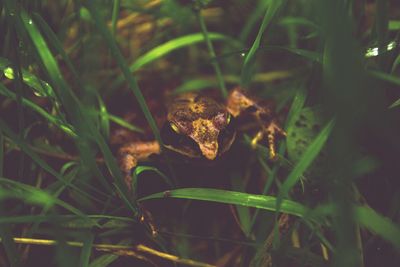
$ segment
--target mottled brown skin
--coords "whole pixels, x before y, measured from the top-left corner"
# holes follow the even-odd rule
[[[270,108],[259,105],[257,101],[248,96],[239,88],[235,88],[231,92],[228,97],[226,105],[223,105],[212,98],[196,93],[188,93],[176,96],[172,100],[168,102],[167,122],[161,133],[166,148],[190,157],[204,157],[209,160],[213,160],[219,155],[228,150],[233,142],[235,137],[235,131],[229,128],[230,116],[237,117],[244,113],[251,113],[259,126],[259,131],[253,139],[252,144],[255,146],[265,135],[267,137],[270,153],[269,157],[272,159],[276,157],[274,139],[276,135],[286,136],[284,132],[275,122]],[[151,142],[129,143],[123,146],[119,151],[119,156],[121,164],[121,168],[127,176],[128,182],[130,179],[130,170],[137,165],[137,162],[146,158],[152,154],[158,154],[161,152],[160,145],[155,141]]]
[[[178,134],[184,135],[189,137],[197,143],[203,156],[210,160],[215,159],[218,153],[219,146],[218,141],[219,134],[228,124],[228,120],[229,114],[225,107],[217,102],[212,98],[193,93],[190,93],[181,95],[173,99],[168,108],[167,120],[176,129]],[[172,149],[179,152],[179,148],[170,147]]]

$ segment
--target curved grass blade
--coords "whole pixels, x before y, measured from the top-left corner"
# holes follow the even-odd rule
[[[298,55],[307,59],[315,62],[322,63],[322,53],[313,51],[296,48],[280,46],[268,46],[270,47],[266,47],[266,49],[282,49],[294,54]]]
[[[395,84],[400,86],[400,78],[392,74],[390,74],[380,71],[369,71],[369,74],[376,78],[380,79],[387,82]]]
[[[49,207],[54,205],[58,205],[64,208],[74,214],[87,220],[87,216],[79,210],[67,203],[59,199],[54,197],[50,194],[44,190],[41,190],[37,188],[5,178],[0,177],[0,185],[6,185],[6,187],[0,187],[0,199],[17,198],[22,200],[27,203],[32,204],[36,204],[40,205],[44,207]]]
[[[22,105],[26,106],[40,115],[50,123],[56,126],[68,135],[72,137],[77,137],[76,131],[75,130],[72,125],[65,123],[59,118],[50,114],[42,108],[33,102],[25,98],[22,98],[21,101]],[[15,102],[17,98],[16,94],[9,90],[2,84],[0,84],[0,94],[1,94],[12,99],[13,99]]]
[[[196,13],[204,38],[205,41],[208,49],[209,55],[212,59],[216,58],[216,54],[212,43],[209,37],[209,34],[203,16],[202,16],[200,11],[197,11]],[[218,81],[220,92],[221,90],[221,95],[225,98],[227,97],[228,93],[226,87],[225,82],[223,78],[221,69],[219,64],[217,60],[212,60],[211,63],[214,68],[215,73]]]
[[[116,60],[124,75],[126,80],[127,80],[130,88],[134,94],[145,117],[150,126],[155,137],[158,142],[162,145],[162,142],[159,131],[155,122],[148,108],[144,98],[139,88],[136,80],[131,73],[121,53],[118,48],[116,43],[103,20],[97,10],[95,1],[91,0],[85,3],[91,14],[93,18],[96,23],[98,30],[100,31],[110,50],[110,51]]]
[[[277,198],[277,203],[276,210],[279,211],[281,204],[283,200],[287,196],[289,192],[298,181],[317,156],[323,147],[327,140],[333,128],[334,124],[334,120],[331,120],[321,131],[318,135],[306,150],[298,162],[290,173],[287,178],[282,185],[280,189],[279,194]]]
[[[107,167],[115,179],[118,190],[122,199],[128,208],[132,210],[135,215],[137,212],[136,206],[129,202],[128,191],[126,185],[124,184],[122,175],[112,154],[108,146],[88,116],[78,99],[68,86],[62,75],[55,59],[35,24],[25,11],[22,8],[19,12],[20,19],[19,22],[29,35],[50,78],[57,88],[57,95],[62,102],[68,114],[79,132],[80,140],[77,144],[81,154],[81,158],[99,180],[106,190],[110,190],[110,186],[95,162],[95,159],[87,141],[92,140],[96,142],[103,154]],[[11,1],[6,2],[11,3]]]
[[[96,226],[102,229],[106,229],[108,228],[113,229],[117,228],[130,227],[132,223],[135,223],[136,221],[130,218],[126,217],[121,217],[106,215],[87,215],[88,219],[82,220],[82,218],[78,216],[74,215],[58,215],[43,214],[39,215],[13,216],[0,217],[0,223],[11,223],[15,224],[20,223],[24,224],[27,223],[35,223],[48,222],[57,223],[62,226],[77,229],[79,228],[84,229],[90,228]]]
[[[55,95],[53,90],[51,86],[46,82],[40,79],[36,76],[23,69],[21,70],[22,74],[22,79],[25,84],[32,88],[35,94],[42,97],[46,97],[55,98]],[[8,60],[4,58],[0,58],[0,68],[3,72],[5,77],[11,80],[15,79],[14,69],[10,66],[13,65]]]
[[[164,43],[161,45],[154,48],[148,52],[138,58],[129,68],[133,72],[146,65],[170,53],[175,50],[188,46],[204,41],[206,41],[202,33],[194,33],[174,39]],[[231,38],[227,36],[222,34],[209,32],[208,35],[209,39],[213,41],[224,40],[230,40]]]
[[[355,208],[355,212],[356,218],[360,224],[372,232],[377,234],[394,245],[400,251],[400,230],[399,226],[389,219],[377,213],[376,211],[369,207],[364,206],[360,206]]]
[[[132,175],[132,185],[131,187],[133,192],[134,198],[135,200],[137,197],[137,189],[138,191],[137,182],[138,178],[141,173],[148,171],[150,171],[154,172],[159,175],[168,186],[172,188],[173,186],[173,182],[163,173],[156,168],[155,167],[145,166],[137,166],[134,171]]]
[[[25,153],[37,164],[46,171],[55,177],[66,185],[76,190],[80,193],[87,197],[88,197],[96,201],[98,201],[98,200],[68,181],[66,180],[49,165],[43,160],[34,152],[29,147],[24,141],[20,140],[20,138],[14,133],[12,131],[0,118],[0,127],[1,131],[11,139],[15,144],[19,146],[21,150]]]
[[[218,84],[214,81],[199,79],[193,79],[195,80],[190,80],[185,82],[174,90],[174,94],[178,94],[188,92],[190,92],[202,90],[207,88],[211,88],[217,85]]]
[[[134,63],[130,65],[129,70],[133,72],[146,65],[174,51],[204,41],[204,37],[202,33],[195,33],[179,37],[164,43],[154,48],[143,55],[137,58]],[[222,34],[209,32],[208,35],[209,39],[213,41],[231,40],[231,38]],[[115,88],[121,85],[124,80],[124,77],[120,76],[116,80],[111,86],[111,88]]]
[[[117,124],[130,130],[135,132],[144,133],[144,130],[141,128],[125,121],[125,120],[117,116],[113,115],[109,113],[107,113],[109,120]]]
[[[274,0],[269,0],[268,3],[267,10],[265,14],[257,35],[254,41],[252,46],[246,56],[244,62],[242,69],[241,78],[241,85],[245,88],[247,87],[250,81],[252,69],[256,53],[259,49],[262,37],[267,27],[273,18],[281,7],[286,1]]]
[[[300,17],[286,16],[279,20],[279,24],[287,26],[288,25],[298,25],[307,26],[316,30],[320,30],[320,27],[310,20],[304,17]]]
[[[74,78],[80,86],[83,86],[81,79],[64,49],[62,43],[61,43],[56,35],[49,26],[46,22],[40,15],[40,14],[34,12],[32,15],[35,21],[46,36],[49,41],[49,42],[54,48],[57,53],[59,53],[70,70]]]
[[[268,4],[268,1],[263,0],[259,0],[253,11],[251,13],[249,17],[247,18],[239,36],[239,41],[240,39],[243,43],[244,42],[246,41],[254,26],[263,15],[266,8]]]
[[[113,2],[112,19],[111,18],[112,24],[111,22],[112,26],[111,31],[114,36],[116,32],[116,30],[117,22],[119,13],[120,5],[120,0],[114,0]]]
[[[178,198],[207,201],[238,205],[257,208],[272,211],[276,211],[276,206],[277,198],[272,196],[259,195],[225,190],[204,188],[185,188],[179,189],[156,193],[142,198],[138,201],[143,201],[152,199],[167,198]],[[289,200],[283,199],[281,205],[281,212],[291,214],[296,216],[303,217],[308,212],[308,208],[299,203]]]
[[[89,232],[88,234],[87,232],[83,238],[83,245],[81,253],[79,262],[79,266],[86,267],[89,265],[89,262],[92,250],[93,243],[94,239],[94,235],[93,234]]]

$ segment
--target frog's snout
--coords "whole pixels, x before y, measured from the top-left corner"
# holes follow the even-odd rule
[[[216,157],[218,153],[218,142],[216,141],[211,141],[213,142],[201,143],[200,142],[199,147],[204,157],[205,157],[210,160],[214,160]]]

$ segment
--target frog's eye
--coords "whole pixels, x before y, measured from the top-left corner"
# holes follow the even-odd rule
[[[177,133],[180,133],[180,131],[177,125],[173,123],[170,123],[171,128]]]
[[[231,115],[232,114],[228,113],[226,121],[227,124],[229,124],[231,120]]]

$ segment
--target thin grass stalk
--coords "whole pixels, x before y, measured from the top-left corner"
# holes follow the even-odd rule
[[[201,11],[197,11],[196,15],[197,15],[198,20],[207,46],[211,61],[212,66],[213,65],[217,78],[220,90],[223,97],[226,98],[228,94],[227,91],[223,76],[219,65],[217,60],[216,59],[216,54],[213,46],[208,34],[208,31],[203,17],[200,12]]]

